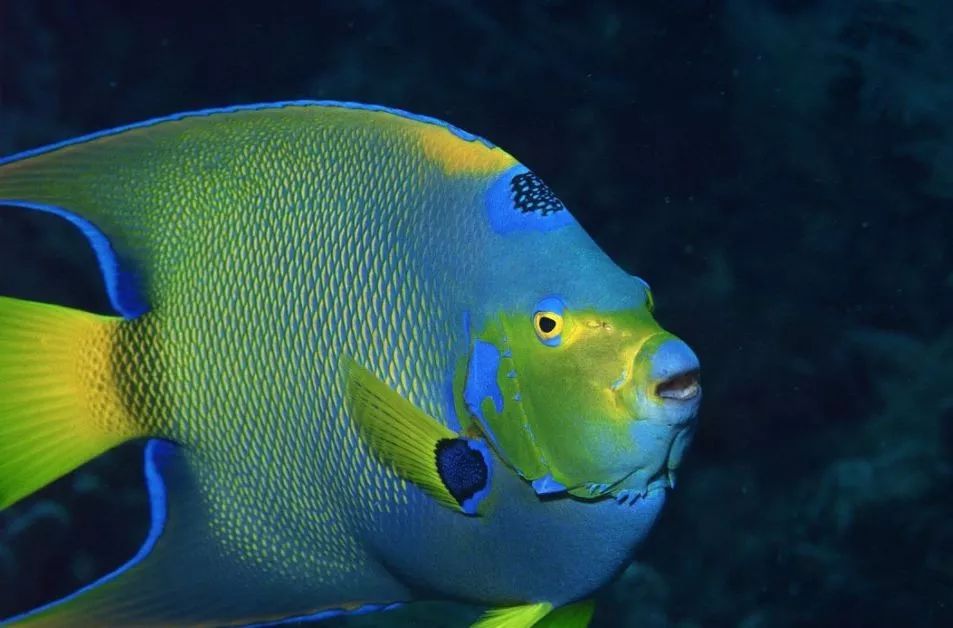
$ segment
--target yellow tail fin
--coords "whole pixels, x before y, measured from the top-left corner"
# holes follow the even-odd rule
[[[110,349],[121,320],[54,306],[0,297],[0,509],[7,507],[111,448],[138,435],[134,422],[127,420],[115,381]]]

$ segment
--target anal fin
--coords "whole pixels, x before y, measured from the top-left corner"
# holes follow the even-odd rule
[[[293,614],[300,614],[315,602],[304,591],[278,582],[224,551],[220,539],[212,534],[208,508],[196,478],[193,454],[171,443],[152,439],[146,447],[146,471],[152,510],[152,525],[146,542],[134,558],[116,571],[64,598],[22,615],[3,621],[0,625],[53,627],[74,626],[219,626],[278,621]]]

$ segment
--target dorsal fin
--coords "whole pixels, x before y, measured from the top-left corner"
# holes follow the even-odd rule
[[[177,117],[154,121],[87,136],[12,156],[0,161],[0,205],[14,206],[51,213],[65,218],[79,228],[90,241],[96,253],[113,307],[126,318],[133,318],[147,311],[147,283],[158,243],[174,225],[175,217],[171,208],[181,209],[184,203],[174,204],[176,192],[189,187],[187,183],[176,185],[176,163],[188,163],[175,157],[189,126],[188,118]]]
[[[220,234],[222,229],[208,231],[215,221],[228,221],[262,200],[261,193],[266,184],[291,171],[320,174],[326,149],[317,129],[352,127],[381,129],[382,134],[409,141],[447,172],[495,171],[511,164],[512,158],[480,139],[434,119],[382,107],[330,101],[300,101],[217,109],[180,114],[107,131],[0,159],[0,204],[44,211],[64,217],[81,229],[95,247],[113,307],[126,318],[134,318],[153,306],[163,271],[171,276],[179,240],[205,232]]]

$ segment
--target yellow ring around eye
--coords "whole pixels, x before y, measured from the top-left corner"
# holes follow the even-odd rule
[[[561,333],[563,328],[563,318],[559,313],[548,311],[543,311],[534,313],[534,327],[539,338],[544,341],[548,341],[558,337]]]

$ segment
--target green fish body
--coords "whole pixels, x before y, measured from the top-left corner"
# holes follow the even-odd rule
[[[107,577],[62,600],[10,620],[16,625],[245,625],[382,610],[414,600],[455,599],[495,608],[480,625],[586,625],[592,608],[578,605],[622,570],[654,522],[692,431],[698,404],[697,360],[686,345],[655,325],[648,286],[611,263],[540,180],[498,147],[435,120],[369,105],[301,102],[185,113],[0,160],[0,204],[51,212],[72,221],[88,236],[98,256],[116,318],[0,298],[0,508],[8,506],[117,444],[147,438],[146,471],[154,517],[149,537],[137,557]]]

